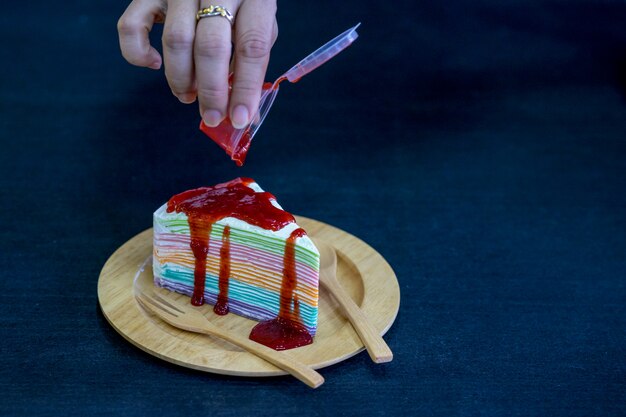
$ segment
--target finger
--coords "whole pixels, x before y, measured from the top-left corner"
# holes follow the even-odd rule
[[[161,57],[157,50],[150,45],[149,37],[149,33],[155,21],[162,20],[165,13],[165,8],[164,3],[160,0],[134,0],[130,4],[119,20],[117,26],[121,51],[124,58],[130,63],[134,65],[155,69],[159,69],[162,63]]]
[[[195,101],[196,96],[194,75],[193,52],[196,22],[195,15],[198,9],[198,1],[170,1],[165,23],[162,41],[165,66],[165,75],[173,94],[183,103],[191,103]]]
[[[272,46],[273,46],[277,39],[278,35],[278,27],[276,18],[274,18],[272,30]]]
[[[276,19],[274,19],[273,27],[272,32],[272,39],[271,43],[273,47],[277,39],[278,35],[278,28]],[[231,60],[229,67],[229,74],[233,74],[234,72],[236,57],[232,55]]]
[[[229,112],[234,128],[241,128],[246,126],[258,108],[263,84],[270,54],[270,50],[277,34],[277,28],[275,16],[276,10],[276,1],[249,0],[243,3],[238,12],[235,31],[235,65],[233,87],[230,100]]]
[[[196,34],[194,48],[195,72],[197,82],[198,96],[200,112],[204,121],[208,126],[215,127],[226,117],[229,92],[228,83],[229,64],[231,53],[231,25],[227,19],[220,16],[206,17],[199,20],[196,29]],[[221,0],[220,5],[224,7],[234,15],[236,12],[237,0]],[[209,7],[209,0],[201,0],[200,8]]]

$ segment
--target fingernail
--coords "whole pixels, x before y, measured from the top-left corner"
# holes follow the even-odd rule
[[[179,100],[181,102],[185,104],[190,104],[194,102],[196,98],[196,95],[192,93],[182,93],[180,94],[175,94],[175,95]]]
[[[245,127],[249,122],[249,113],[247,109],[244,105],[237,105],[233,110],[231,119],[233,127],[237,129],[241,129]]]
[[[223,118],[220,112],[216,110],[206,110],[203,114],[203,120],[205,124],[211,127],[215,127],[219,125]]]
[[[156,70],[160,69],[161,65],[161,63],[160,61],[156,61],[149,65],[149,68]]]

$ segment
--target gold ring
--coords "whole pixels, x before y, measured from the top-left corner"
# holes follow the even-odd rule
[[[234,17],[225,7],[221,6],[217,6],[211,5],[211,6],[201,9],[197,12],[196,17],[197,22],[202,18],[207,17],[213,17],[218,16],[225,17],[232,26],[234,22]]]

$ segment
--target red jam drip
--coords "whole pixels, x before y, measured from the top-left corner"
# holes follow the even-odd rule
[[[280,303],[280,308],[278,316],[284,319],[294,321],[296,320],[293,313],[292,306],[293,295],[297,282],[295,251],[295,242],[297,238],[305,236],[306,233],[301,227],[292,232],[286,242],[283,264],[283,278],[281,286]]]
[[[249,125],[245,130],[237,145],[232,143],[232,138],[235,130],[230,119],[227,116],[217,127],[210,127],[201,121],[199,129],[215,142],[224,150],[238,166],[243,166],[250,146],[252,137]],[[277,90],[278,84],[286,78],[281,78],[276,83],[274,88],[274,83],[265,82],[262,87],[263,92],[273,88]],[[232,73],[229,79],[229,88],[232,88]]]
[[[168,201],[167,212],[181,212],[187,215],[190,229],[191,241],[190,245],[195,259],[194,274],[194,288],[191,303],[196,306],[204,305],[207,256],[209,252],[212,224],[226,217],[233,217],[267,230],[277,231],[296,221],[292,215],[272,205],[271,201],[276,199],[268,192],[257,193],[247,186],[255,181],[248,178],[238,178],[229,182],[211,187],[205,187],[187,191],[174,196]],[[283,263],[283,278],[281,286],[279,314],[277,318],[257,324],[249,335],[251,339],[277,350],[289,349],[310,344],[313,340],[305,327],[300,322],[300,308],[299,301],[294,293],[297,281],[295,253],[296,239],[307,235],[303,229],[298,228],[291,233],[286,242]],[[230,227],[225,225],[222,237],[222,244],[220,251],[219,291],[214,310],[215,314],[224,315],[228,313],[228,292],[231,262],[230,255]]]
[[[295,293],[293,299],[293,314],[294,318],[298,319],[300,316],[300,302],[297,293]]]
[[[216,303],[214,307],[214,312],[219,315],[225,315],[229,312],[228,299],[228,292],[230,272],[230,226],[225,226],[222,237],[222,245],[220,251],[220,266],[218,286],[219,291]]]
[[[306,232],[299,227],[292,232],[286,242],[283,263],[283,278],[281,286],[279,317],[257,324],[250,333],[250,339],[276,350],[285,350],[307,345],[313,342],[312,337],[304,326],[299,323],[299,302],[297,298],[294,299],[294,292],[297,282],[295,251],[295,243],[297,238],[305,236]]]
[[[211,232],[212,224],[201,217],[195,216],[189,216],[189,221],[191,240],[190,246],[194,255],[195,260],[194,273],[194,290],[191,299],[191,304],[195,306],[200,306],[204,304],[204,294],[206,274],[206,262],[209,249],[209,237]]]

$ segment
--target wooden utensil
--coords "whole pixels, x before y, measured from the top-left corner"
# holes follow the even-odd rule
[[[167,300],[155,293],[150,295],[142,291],[136,291],[135,296],[139,303],[147,310],[153,313],[172,326],[188,331],[210,335],[227,341],[252,353],[289,373],[312,388],[316,388],[323,384],[324,378],[316,371],[309,366],[297,361],[285,352],[279,352],[243,337],[232,334],[211,322],[200,312],[191,307],[181,305],[171,300]]]
[[[390,362],[393,358],[393,354],[388,346],[380,335],[370,323],[365,315],[338,281],[336,277],[337,261],[337,257],[335,249],[329,245],[317,239],[313,239],[316,246],[320,253],[320,282],[332,295],[336,299],[365,346],[371,359],[376,363],[381,363]]]

